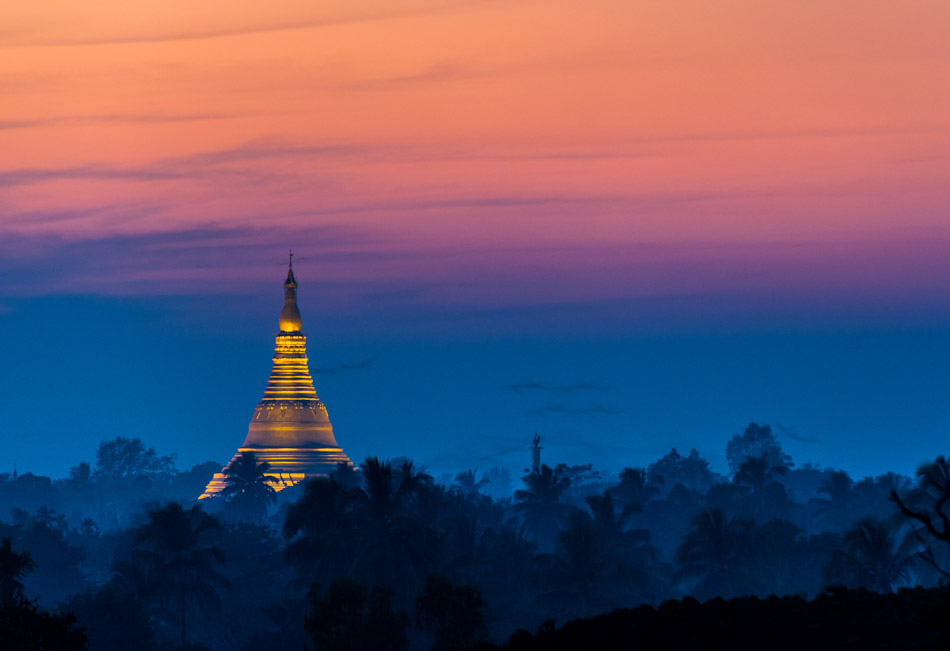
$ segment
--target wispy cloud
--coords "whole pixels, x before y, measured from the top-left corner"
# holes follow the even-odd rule
[[[170,169],[159,169],[146,167],[134,168],[118,168],[101,165],[86,165],[74,167],[45,169],[41,168],[28,168],[0,171],[0,187],[8,187],[54,181],[71,180],[114,180],[151,181],[186,178],[188,174]]]
[[[516,383],[505,385],[505,388],[511,389],[518,392],[535,391],[565,393],[575,393],[589,391],[606,391],[611,389],[611,387],[598,385],[587,381],[581,380],[571,384],[564,385],[544,384],[530,379],[526,379]]]
[[[779,424],[773,424],[775,428],[779,430],[784,435],[793,440],[801,443],[810,444],[820,443],[819,440],[802,436]]]
[[[584,407],[571,407],[559,404],[550,404],[543,407],[527,410],[526,414],[542,416],[552,414],[592,415],[617,415],[623,413],[622,411],[611,409],[603,405],[596,404]]]
[[[345,372],[357,370],[364,370],[369,369],[374,360],[372,359],[367,359],[360,362],[351,364],[345,363],[340,363],[331,367],[319,368],[315,368],[310,371],[314,374],[319,374],[338,375]]]
[[[0,130],[13,130],[37,127],[42,126],[49,122],[45,120],[32,119],[30,120],[0,120]]]
[[[486,1],[482,0],[445,0],[414,8],[402,7],[350,13],[336,16],[313,16],[276,20],[268,24],[236,25],[225,27],[195,27],[191,29],[142,31],[136,34],[127,33],[94,37],[38,37],[29,32],[15,32],[11,30],[0,32],[0,48],[63,47],[72,47],[159,43],[188,41],[257,35],[405,18],[435,14],[454,10]]]
[[[215,292],[234,291],[235,287],[266,281],[273,278],[267,270],[280,268],[282,256],[275,255],[276,251],[285,251],[284,244],[289,233],[260,228],[197,228],[170,232],[135,235],[114,235],[92,239],[67,239],[45,235],[24,235],[0,230],[0,293],[17,294],[31,287],[36,291],[122,294],[129,292],[188,294],[206,291],[208,287],[201,279],[215,278]],[[359,252],[358,246],[362,240],[358,230],[346,225],[322,224],[298,229],[293,235],[320,242],[320,248],[328,254],[344,255],[351,250]],[[69,213],[60,215],[59,219],[82,218]]]
[[[771,140],[782,139],[835,138],[866,136],[871,137],[921,133],[942,132],[950,130],[950,124],[931,123],[933,124],[896,124],[836,126],[802,129],[744,130],[676,133],[665,135],[637,136],[624,140],[624,144],[660,144],[711,141]]]
[[[307,146],[272,143],[252,142],[236,147],[162,159],[153,164],[160,167],[202,167],[210,165],[221,165],[235,163],[254,162],[267,159],[305,158],[317,157],[321,158],[360,155],[364,155],[373,151],[370,147],[351,145],[315,145]]]
[[[394,87],[419,84],[457,81],[487,76],[488,72],[481,72],[455,62],[443,61],[432,65],[415,73],[370,79],[339,84],[338,88],[350,90],[379,90],[390,89]]]
[[[240,117],[236,114],[210,113],[180,114],[150,114],[146,113],[138,114],[121,114],[79,115],[70,116],[64,115],[37,119],[0,121],[0,130],[10,130],[34,128],[73,123],[80,124],[92,123],[113,124],[130,124],[169,123],[220,120]]]

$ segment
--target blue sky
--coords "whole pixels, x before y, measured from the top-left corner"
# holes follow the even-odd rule
[[[341,444],[356,462],[368,455],[411,457],[438,472],[503,465],[518,473],[528,464],[527,446],[534,431],[543,435],[546,462],[590,463],[608,472],[649,463],[674,447],[684,453],[694,447],[722,472],[726,441],[752,421],[782,426],[779,440],[796,461],[843,468],[857,476],[894,470],[911,474],[918,464],[945,452],[950,406],[950,327],[878,323],[862,328],[821,323],[821,314],[810,313],[811,322],[783,329],[768,321],[681,320],[672,327],[666,319],[617,320],[609,309],[570,319],[581,308],[564,306],[563,315],[520,312],[389,313],[385,307],[355,315],[321,314],[321,285],[298,272],[301,305],[313,374]],[[240,295],[140,297],[50,296],[4,300],[0,329],[5,346],[0,388],[5,404],[0,468],[62,476],[78,461],[93,460],[98,441],[120,435],[140,437],[163,453],[176,452],[182,469],[206,460],[225,462],[244,439],[250,415],[266,384],[282,293],[279,276],[263,291]]]

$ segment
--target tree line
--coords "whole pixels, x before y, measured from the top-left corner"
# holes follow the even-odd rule
[[[727,443],[728,475],[717,474],[695,450],[684,456],[674,450],[651,464],[608,478],[589,465],[542,465],[525,473],[516,492],[491,491],[489,478],[504,481],[503,473],[468,470],[437,480],[411,460],[366,458],[357,469],[342,463],[332,475],[276,492],[268,466],[247,452],[230,467],[222,497],[194,502],[219,465],[210,463],[177,472],[174,456],[162,457],[138,439],[118,438],[99,444],[95,464],[80,463],[62,481],[33,475],[0,475],[0,624],[22,632],[46,616],[46,629],[58,631],[64,648],[175,648],[456,649],[505,639],[512,633],[640,605],[656,607],[671,600],[797,595],[812,600],[833,585],[888,594],[902,587],[939,585],[950,567],[950,474],[944,457],[921,467],[916,480],[891,473],[855,481],[844,471],[793,464],[768,426],[751,424]]]

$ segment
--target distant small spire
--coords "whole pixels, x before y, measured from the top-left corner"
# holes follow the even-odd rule
[[[290,249],[289,254],[289,268],[292,269],[292,262],[293,254],[292,249]]]
[[[540,446],[541,437],[535,432],[532,442],[531,451],[532,449],[532,472],[540,472],[541,466],[541,454],[542,446]]]
[[[14,462],[13,476],[13,480],[14,482],[17,481],[18,474],[17,473],[17,469],[16,462]]]

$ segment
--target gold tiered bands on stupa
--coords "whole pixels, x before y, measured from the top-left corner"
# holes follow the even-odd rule
[[[279,481],[274,486],[278,491],[308,478],[330,474],[340,462],[352,465],[340,446],[336,442],[326,409],[317,396],[309,370],[306,349],[306,336],[301,331],[301,319],[296,300],[297,283],[292,270],[292,255],[285,284],[285,302],[280,317],[272,371],[263,397],[254,410],[246,439],[229,465],[243,452],[253,451],[259,461],[266,461],[272,465],[268,473]],[[215,475],[200,498],[205,498],[219,494],[226,484],[223,470]]]

